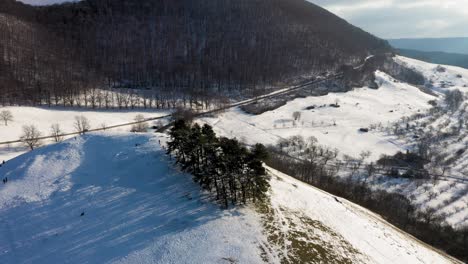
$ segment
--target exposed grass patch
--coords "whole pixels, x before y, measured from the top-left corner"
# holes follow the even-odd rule
[[[268,251],[279,258],[281,263],[287,264],[291,263],[328,263],[347,264],[363,262],[364,256],[343,238],[332,230],[324,225],[319,221],[313,220],[299,212],[295,212],[282,207],[272,208],[270,201],[266,200],[256,203],[256,210],[261,216],[264,229],[268,242],[268,248],[262,248],[264,261],[268,261]]]

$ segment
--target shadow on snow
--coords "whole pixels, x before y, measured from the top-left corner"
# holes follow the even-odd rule
[[[169,161],[157,144],[151,144],[149,137],[134,135],[108,137],[97,135],[83,137],[82,159],[80,165],[70,174],[71,189],[64,191],[56,191],[48,199],[33,203],[23,203],[16,207],[0,209],[0,263],[21,263],[25,262],[44,263],[61,263],[65,262],[88,263],[101,263],[118,259],[134,251],[145,247],[169,234],[180,232],[205,224],[226,214],[239,212],[224,212],[205,198],[189,175],[183,174],[170,167]],[[22,158],[12,160],[7,167],[17,167],[26,161],[26,165],[18,170],[27,170],[34,156],[27,154]],[[73,140],[37,150],[36,156],[45,153],[52,148],[63,151]],[[17,180],[11,173],[12,181]],[[136,147],[135,143],[142,144]],[[85,216],[80,216],[83,211]]]

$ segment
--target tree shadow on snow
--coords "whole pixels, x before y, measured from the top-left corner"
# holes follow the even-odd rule
[[[173,169],[161,150],[157,150],[156,144],[148,144],[150,139],[144,136],[110,137],[94,135],[86,138],[80,165],[71,175],[72,188],[67,191],[53,193],[49,199],[36,203],[31,203],[0,211],[0,263],[63,263],[67,262],[78,263],[102,263],[119,259],[136,250],[145,248],[166,235],[181,232],[203,225],[226,214],[202,194],[190,175],[180,173]],[[141,145],[135,147],[135,142]]]

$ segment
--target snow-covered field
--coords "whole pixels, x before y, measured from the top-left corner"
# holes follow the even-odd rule
[[[332,196],[271,169],[272,176],[270,198],[261,209],[253,206],[222,211],[202,194],[189,176],[174,169],[157,142],[165,136],[128,134],[129,128],[120,128],[110,132],[90,134],[29,152],[22,145],[0,146],[0,159],[9,161],[0,170],[0,178],[9,177],[8,183],[0,186],[0,263],[212,263],[271,263],[304,261],[302,252],[315,252],[306,255],[322,262],[383,263],[444,263],[453,261],[393,227],[372,213],[354,204]],[[396,60],[422,72],[429,81],[436,96],[425,93],[418,88],[397,81],[383,72],[376,72],[379,89],[360,88],[346,93],[334,93],[323,96],[296,99],[275,110],[256,116],[246,114],[238,109],[232,109],[216,117],[202,118],[203,122],[212,124],[219,135],[238,138],[248,143],[275,144],[278,140],[297,135],[317,138],[320,144],[338,149],[341,154],[357,156],[364,151],[373,152],[368,161],[376,160],[382,154],[393,154],[411,147],[411,142],[376,129],[364,134],[358,130],[376,125],[389,126],[403,117],[426,112],[431,108],[430,100],[443,101],[443,91],[456,88],[468,93],[468,70],[447,66],[443,72],[435,65],[397,56]],[[64,132],[74,132],[74,117],[82,114],[90,120],[92,128],[130,122],[140,113],[147,117],[164,115],[168,112],[120,111],[94,111],[81,109],[8,107],[15,119],[6,126],[0,122],[0,142],[19,139],[23,125],[35,124],[44,135],[49,135],[51,124],[58,123]],[[377,178],[368,182],[375,187],[405,194],[421,209],[434,208],[454,227],[468,223],[468,184],[445,181],[417,182],[409,179]],[[444,142],[444,151],[457,150],[464,144],[451,139]],[[468,163],[466,158],[460,160],[455,169],[460,172]],[[301,119],[294,122],[292,113],[301,112]]]
[[[171,165],[172,161],[165,155],[158,142],[165,140],[162,135],[105,132],[91,134],[35,150],[10,161],[0,169],[0,178],[9,177],[8,183],[0,186],[0,263],[263,263],[278,263],[282,260],[304,257],[304,249],[318,261],[341,260],[354,263],[456,263],[456,261],[441,254],[391,226],[374,214],[349,202],[332,196],[273,170],[269,169],[272,174],[270,199],[264,203],[267,210],[257,209],[253,206],[227,210],[221,210],[199,191],[199,187],[192,181],[190,176],[180,172]]]
[[[359,132],[359,128],[380,127],[391,127],[404,117],[425,113],[431,109],[430,100],[435,100],[442,104],[444,99],[443,91],[458,89],[468,93],[468,70],[456,67],[444,66],[444,72],[436,65],[398,56],[395,61],[413,68],[422,73],[431,85],[433,96],[418,88],[398,81],[382,72],[375,73],[380,89],[359,88],[346,93],[331,93],[325,96],[301,98],[296,99],[277,109],[258,115],[250,115],[238,109],[233,109],[216,117],[204,118],[203,121],[214,126],[217,133],[230,137],[236,137],[249,144],[257,143],[276,144],[278,140],[298,135],[306,139],[311,136],[316,137],[321,145],[337,149],[340,153],[356,157],[364,151],[370,151],[371,155],[366,162],[376,161],[382,153],[392,155],[399,151],[404,152],[412,147],[414,141],[410,133],[403,139],[382,129],[376,129],[366,133]],[[380,177],[368,183],[377,188],[404,194],[421,210],[433,210],[455,228],[468,225],[468,182],[463,183],[456,181],[420,181]],[[461,133],[465,138],[454,137],[440,144],[440,151],[452,155],[468,146],[468,135],[465,127]],[[468,150],[451,167],[450,174],[459,177],[468,177]],[[451,120],[443,129],[442,133],[456,123],[456,113],[450,116],[446,115],[432,125],[437,131],[439,123]],[[300,112],[301,116],[299,121],[294,122],[293,112]],[[339,109],[330,105],[338,103]],[[314,109],[306,110],[313,105]]]
[[[394,154],[404,147],[397,144],[391,138],[382,134],[364,133],[359,132],[359,128],[366,128],[379,123],[385,126],[391,122],[398,121],[401,117],[425,111],[431,107],[427,102],[437,97],[425,93],[415,87],[399,82],[382,72],[376,72],[377,80],[382,86],[378,89],[361,88],[345,93],[331,93],[324,96],[301,98],[289,102],[284,106],[260,115],[249,115],[238,109],[234,109],[214,118],[206,118],[202,120],[213,125],[219,133],[227,136],[236,137],[250,143],[276,144],[279,139],[297,135],[301,135],[306,139],[311,136],[316,137],[321,144],[338,149],[341,153],[357,157],[362,151],[372,151],[371,159],[377,159],[382,154]],[[296,111],[301,113],[301,119],[294,124],[293,115]],[[329,105],[339,103],[339,109]],[[307,110],[307,108],[312,106],[316,109]]]
[[[108,110],[91,110],[75,108],[68,108],[54,107],[50,108],[44,107],[0,107],[0,111],[9,110],[13,115],[13,122],[8,122],[7,127],[0,121],[0,142],[10,141],[14,141],[19,139],[22,133],[22,127],[25,125],[35,125],[44,136],[51,135],[51,124],[59,124],[63,133],[69,133],[76,132],[74,126],[75,116],[85,116],[90,122],[91,128],[100,128],[104,125],[108,126],[131,122],[137,114],[141,114],[146,117],[155,117],[165,115],[169,112],[158,111],[130,110],[132,111]],[[8,160],[26,152],[28,149],[21,144],[13,144],[11,145],[0,145],[0,161]],[[129,131],[130,127],[112,129],[116,131]],[[46,144],[52,143],[52,140],[44,140],[43,143]]]

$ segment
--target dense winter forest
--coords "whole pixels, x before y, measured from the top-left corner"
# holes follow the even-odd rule
[[[224,0],[220,1],[160,0],[127,1],[123,0],[87,0],[74,3],[41,7],[33,7],[11,0],[2,0],[0,4],[0,103],[4,105],[31,104],[101,107],[174,107],[176,99],[185,103],[195,101],[207,105],[213,98],[242,96],[246,97],[265,92],[269,88],[293,82],[301,76],[308,76],[337,69],[345,64],[358,64],[369,55],[390,51],[388,43],[367,33],[319,7],[302,0]]]

